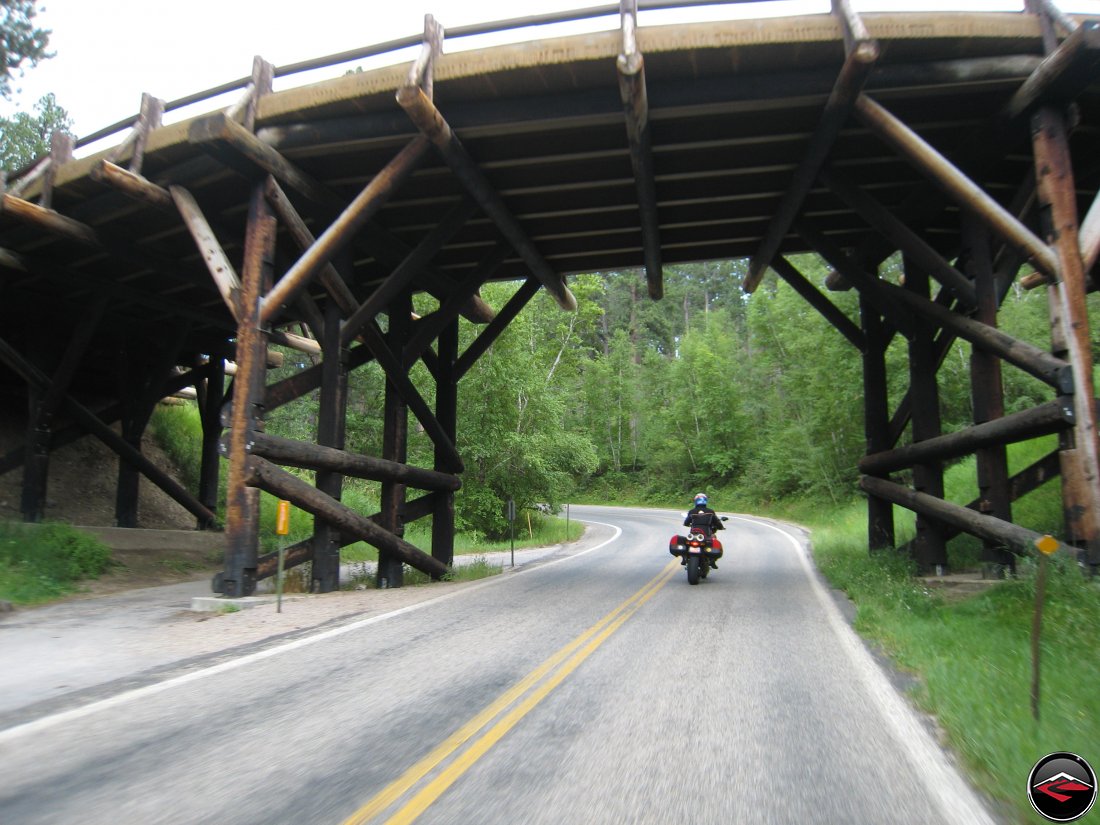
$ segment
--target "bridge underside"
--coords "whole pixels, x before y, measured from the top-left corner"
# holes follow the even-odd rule
[[[1046,1],[1021,14],[855,14],[840,0],[831,15],[638,29],[634,3],[623,0],[619,30],[453,54],[441,54],[443,32],[429,19],[418,61],[279,92],[271,90],[280,71],[258,59],[240,100],[227,110],[162,127],[163,103],[147,95],[131,130],[114,149],[74,161],[64,138],[37,165],[6,181],[0,213],[0,382],[27,411],[26,438],[0,457],[0,472],[23,471],[23,518],[42,517],[50,451],[90,431],[121,455],[116,523],[135,527],[138,473],[144,474],[193,512],[201,528],[215,524],[220,452],[228,458],[227,557],[215,590],[246,596],[276,565],[258,551],[258,489],[267,490],[316,515],[315,536],[288,551],[288,565],[311,561],[315,590],[338,587],[340,546],[363,539],[380,549],[379,583],[399,586],[404,564],[442,576],[453,556],[454,496],[464,466],[455,444],[457,382],[541,287],[569,311],[568,274],[637,267],[658,300],[665,263],[748,257],[750,292],[771,267],[862,352],[868,454],[861,463],[872,549],[894,545],[893,503],[917,512],[916,557],[925,569],[947,564],[945,542],[960,531],[982,537],[988,563],[1008,566],[1039,537],[1012,521],[1012,501],[1059,475],[1066,514],[1063,542],[1093,565],[1100,563],[1100,469],[1086,293],[1096,288],[1100,230],[1100,24],[1063,16]],[[194,385],[204,428],[201,483],[191,491],[159,472],[140,452],[140,437],[157,400]],[[344,449],[348,373],[373,359],[387,374],[382,456],[358,456]],[[940,431],[936,374],[953,341],[971,342],[975,426],[949,435]],[[1053,348],[1044,351],[997,331],[998,306],[1014,285],[1048,292]],[[264,415],[317,390],[321,399],[315,442],[290,441],[264,433]],[[1005,416],[1001,369],[1022,369],[1050,386],[1049,404]],[[943,461],[975,453],[979,483],[969,508],[943,501]],[[1059,433],[1059,450],[1014,477],[1006,471],[1005,444],[1043,433]],[[909,392],[895,410],[887,405],[885,349],[899,333],[910,349]],[[346,476],[382,481],[379,512],[360,514],[339,501]],[[272,343],[303,352],[315,365],[273,385],[264,380]],[[411,467],[405,457],[409,411],[436,445],[434,467]],[[810,283],[787,256],[817,251],[834,269],[826,284]],[[495,315],[477,293],[489,279],[517,283],[514,297]],[[403,540],[404,524],[433,516],[430,553]],[[853,288],[860,292],[860,317],[854,321],[838,310],[827,291]],[[901,287],[878,277],[878,265],[900,250],[906,275]],[[483,326],[473,345],[458,352],[459,317]],[[431,392],[412,384],[409,368],[422,360],[435,382]],[[413,315],[412,296],[426,292],[439,302],[429,314]],[[304,483],[281,466],[316,469],[316,484]],[[911,470],[911,488],[890,475]]]

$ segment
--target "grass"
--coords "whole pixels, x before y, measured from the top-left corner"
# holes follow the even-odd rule
[[[22,605],[38,604],[75,591],[81,579],[96,577],[110,565],[110,549],[100,541],[65,524],[56,523],[30,524],[0,522],[0,598]]]
[[[1031,558],[1020,561],[1018,575],[970,598],[947,600],[916,577],[908,560],[893,552],[867,553],[865,504],[857,502],[847,507],[824,510],[805,503],[782,514],[811,527],[816,563],[832,584],[845,591],[857,606],[855,629],[881,647],[899,667],[918,677],[912,699],[937,718],[949,741],[978,785],[1009,811],[1012,821],[1045,823],[1030,807],[1023,788],[1032,765],[1049,752],[1068,749],[1096,761],[1100,739],[1100,642],[1094,629],[1100,625],[1100,584],[1086,580],[1072,560],[1054,558],[1044,609],[1041,650],[1042,684],[1039,722],[1030,713],[1031,656],[1030,639],[1036,584],[1036,564]],[[1043,531],[1059,521],[1057,480],[1017,503],[1013,510],[1018,522]],[[950,550],[953,568],[975,561],[977,542],[969,537],[954,541]],[[947,480],[948,497],[965,490],[964,477],[973,478],[973,462],[964,462],[950,469]],[[1024,444],[1009,453],[1014,470],[1047,451],[1045,444]]]

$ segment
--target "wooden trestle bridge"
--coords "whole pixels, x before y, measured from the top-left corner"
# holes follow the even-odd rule
[[[1038,537],[1011,519],[1014,499],[1057,476],[1065,505],[1064,543],[1084,561],[1100,565],[1100,465],[1087,293],[1097,288],[1100,229],[1100,21],[1064,15],[1051,0],[1033,0],[1019,13],[854,13],[847,0],[834,0],[830,14],[698,24],[645,26],[647,10],[707,3],[625,0],[619,5],[447,32],[449,38],[561,19],[618,17],[617,30],[445,54],[443,30],[428,16],[423,36],[285,68],[256,59],[251,76],[169,105],[146,94],[138,117],[78,142],[119,134],[115,148],[74,161],[72,143],[58,135],[49,156],[6,179],[0,217],[0,376],[8,398],[29,410],[25,441],[0,457],[0,472],[23,471],[23,518],[41,518],[50,451],[90,431],[121,456],[116,521],[135,527],[138,473],[163,488],[207,527],[215,523],[220,447],[228,459],[227,556],[214,590],[245,596],[276,569],[273,557],[258,554],[258,489],[267,490],[316,515],[314,538],[289,549],[288,564],[311,561],[315,590],[336,588],[340,546],[361,539],[380,549],[379,578],[400,585],[402,563],[439,576],[453,559],[454,499],[464,465],[455,445],[457,384],[539,288],[571,311],[568,274],[638,267],[653,299],[661,298],[663,263],[750,257],[749,292],[771,267],[863,354],[867,456],[861,461],[871,548],[893,546],[893,503],[917,512],[916,557],[925,568],[946,564],[945,541],[962,530],[982,538],[987,561],[1008,565]],[[204,429],[201,484],[192,492],[158,471],[140,452],[140,438],[156,400],[190,384],[197,388]],[[347,374],[372,359],[387,374],[383,455],[372,458],[344,451]],[[941,433],[935,373],[955,339],[972,343],[973,428]],[[1052,348],[1042,350],[997,330],[998,307],[1014,283],[1049,295]],[[350,74],[308,86],[273,92],[275,78],[421,43],[415,63]],[[295,442],[264,433],[264,415],[320,388],[316,443]],[[1024,370],[1049,386],[1049,403],[1006,416],[1001,368]],[[975,501],[967,508],[943,501],[943,461],[977,454]],[[1015,476],[1007,474],[1005,444],[1045,433],[1059,434],[1059,449]],[[884,349],[900,333],[909,351],[908,393],[895,410],[888,406]],[[379,512],[359,514],[339,501],[345,475],[382,481]],[[311,354],[317,365],[268,386],[265,371],[273,343]],[[162,113],[237,88],[241,99],[225,110],[162,126]],[[435,445],[434,467],[418,469],[405,462],[409,410]],[[824,285],[809,282],[787,256],[815,250],[835,268]],[[477,292],[490,279],[516,282],[515,295],[495,315]],[[430,553],[403,540],[403,524],[431,515]],[[839,311],[827,291],[854,288],[861,296],[858,322]],[[877,277],[878,265],[900,249],[905,262],[902,287]],[[409,376],[421,360],[435,380],[433,408]],[[458,352],[460,317],[483,327],[472,345]],[[434,295],[439,307],[420,317],[410,311],[413,293]],[[299,480],[279,465],[315,469],[316,485]],[[223,393],[227,359],[235,367],[230,393]],[[911,469],[912,488],[890,478]]]

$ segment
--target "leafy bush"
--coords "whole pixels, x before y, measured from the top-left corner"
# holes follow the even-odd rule
[[[110,549],[97,539],[65,524],[51,523],[36,525],[2,522],[0,526],[0,595],[17,603],[36,603],[71,592],[78,581],[99,576],[110,564]]]

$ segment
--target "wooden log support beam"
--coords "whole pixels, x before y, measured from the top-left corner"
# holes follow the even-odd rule
[[[351,534],[373,546],[390,554],[413,567],[429,575],[443,576],[450,572],[445,565],[394,534],[380,527],[373,521],[269,462],[256,456],[248,458],[245,478],[248,484],[290,501],[296,506],[325,520],[343,532]]]
[[[1079,229],[1080,250],[1085,273],[1092,273],[1100,254],[1100,193],[1098,193],[1081,223]],[[1089,291],[1095,290],[1100,279],[1094,274],[1090,274]]]
[[[53,162],[52,158],[47,154],[38,159],[31,168],[17,178],[6,182],[5,193],[21,198],[23,194],[29,190],[33,184],[42,179],[47,173]]]
[[[792,180],[775,211],[761,243],[751,261],[744,285],[746,292],[755,291],[799,213],[806,197],[835,142],[842,126],[848,119],[879,56],[880,50],[873,40],[865,40],[854,44],[848,53],[818,124],[807,148],[794,173]]]
[[[278,215],[281,224],[288,232],[300,249],[307,250],[316,242],[316,238],[275,179],[269,177],[266,187],[266,197]],[[329,261],[323,265],[317,275],[326,291],[340,309],[344,317],[349,317],[358,309],[359,303],[333,264]]]
[[[53,192],[57,174],[61,166],[71,161],[75,142],[72,136],[64,132],[54,131],[50,136],[50,151],[51,163],[47,168],[44,176],[38,202],[40,206],[47,209],[52,207]]]
[[[454,369],[458,353],[459,330],[457,315],[452,313],[452,321],[439,333],[438,356],[439,365],[436,374],[436,416],[444,430],[453,440],[457,440],[458,402],[458,384]],[[455,531],[455,497],[453,491],[438,491],[434,498],[432,512],[432,556],[449,567],[453,564]],[[446,456],[437,449],[434,456],[434,465],[438,471],[446,468]]]
[[[264,409],[269,412],[306,395],[320,387],[322,379],[322,365],[318,364],[268,386],[264,395]],[[352,371],[375,358],[369,347],[361,345],[349,350],[348,361],[348,370]]]
[[[560,275],[553,270],[472,158],[467,152],[442,115],[422,89],[416,86],[404,86],[397,92],[397,100],[416,126],[436,147],[451,170],[482,209],[491,219],[532,272],[565,311],[574,312],[577,307],[576,300]]]
[[[1019,88],[1005,108],[1005,116],[1011,119],[1022,117],[1042,105],[1063,106],[1075,100],[1086,87],[1093,83],[1100,72],[1100,20],[1085,20],[1052,52],[1042,62]]]
[[[1085,274],[1080,253],[1074,179],[1064,113],[1044,106],[1032,117],[1032,136],[1040,204],[1047,216],[1044,229],[1058,256],[1058,279],[1048,288],[1054,325],[1052,341],[1057,349],[1064,349],[1072,371],[1075,420],[1072,450],[1064,450],[1064,458],[1073,464],[1072,468],[1063,467],[1063,497],[1067,514],[1067,528],[1071,539],[1086,546],[1090,565],[1100,565],[1100,433],[1097,422],[1090,323],[1086,298]]]
[[[910,315],[893,295],[885,290],[888,285],[876,275],[866,271],[851,255],[837,247],[833,242],[804,219],[796,219],[793,224],[794,228],[809,245],[816,252],[838,271],[877,307],[878,311],[897,329],[910,338],[916,333],[916,327]]]
[[[53,210],[15,196],[9,193],[3,194],[2,211],[4,215],[45,233],[96,249],[101,249],[103,245],[98,233],[88,225],[63,215]]]
[[[143,92],[137,121],[125,139],[108,153],[105,162],[114,165],[130,152],[128,170],[138,176],[143,166],[145,149],[150,133],[161,125],[166,102],[147,93]]]
[[[266,343],[259,319],[259,310],[264,284],[272,274],[276,229],[276,222],[264,197],[261,184],[253,187],[246,228],[243,271],[236,349],[237,374],[234,379],[230,420],[224,423],[230,427],[228,456],[229,462],[226,508],[226,551],[224,571],[215,580],[214,589],[227,596],[238,597],[251,595],[255,588],[255,570],[258,553],[259,494],[249,486],[249,464],[248,445],[257,431],[261,430],[264,412],[264,382]]]
[[[983,220],[996,235],[1015,248],[1038,269],[1052,277],[1057,275],[1057,260],[1052,250],[1013,215],[968,178],[921,137],[880,105],[865,95],[861,95],[855,105],[855,113],[869,128],[964,208],[973,212]]]
[[[455,366],[455,381],[460,380],[500,335],[508,325],[538,291],[540,284],[533,276],[524,282],[491,322],[466,349],[457,360]]]
[[[860,318],[866,345],[862,352],[863,398],[864,424],[867,453],[874,453],[891,448],[895,442],[889,439],[889,427],[888,414],[889,394],[886,357],[891,335],[878,310],[865,294],[860,294]],[[895,544],[895,531],[893,505],[871,494],[868,498],[868,547],[871,552],[892,548]]]
[[[322,364],[322,381],[317,415],[316,444],[308,447],[319,451],[344,454],[346,431],[348,389],[347,352],[340,344],[340,311],[336,303],[330,301],[326,306],[322,330],[324,357]],[[314,518],[314,555],[311,588],[314,592],[331,592],[340,588],[339,531],[318,517]],[[339,501],[342,497],[344,473],[337,468],[321,466],[315,474],[316,489]]]
[[[213,522],[215,516],[186,490],[133,447],[88,409],[70,396],[65,395],[61,402],[75,421],[87,431],[94,435],[117,454],[121,460],[134,467],[168,495],[205,523]],[[30,384],[45,392],[50,390],[52,382],[5,341],[0,338],[0,359]]]
[[[296,294],[307,286],[313,277],[343,249],[363,226],[386,202],[414,170],[429,146],[423,137],[415,137],[364,187],[360,193],[284,275],[264,298],[261,310],[261,320],[266,323],[272,321],[293,299]]]
[[[874,228],[888,239],[941,284],[952,292],[959,301],[969,308],[975,307],[977,303],[975,288],[970,279],[947,262],[938,252],[876,200],[841,173],[832,168],[825,168],[820,175],[822,181]]]
[[[265,143],[245,127],[229,117],[223,111],[197,119],[190,124],[188,137],[191,143],[198,145],[248,178],[258,180],[265,174],[270,174],[283,184],[316,203],[331,206],[331,194],[329,190],[288,160],[277,150]]]
[[[379,458],[350,453],[340,449],[297,441],[265,433],[254,433],[250,454],[263,457],[281,465],[316,470],[326,470],[363,479],[382,481],[396,481],[415,488],[436,491],[458,491],[461,487],[461,481],[458,476]],[[221,451],[225,451],[224,439]]]
[[[860,482],[860,488],[871,494],[890,501],[964,532],[999,544],[1020,555],[1033,555],[1035,551],[1035,542],[1042,538],[1041,534],[1023,527],[975,512],[965,507],[911,489],[887,480],[862,475]],[[1058,549],[1073,558],[1073,549],[1060,542]]]
[[[402,356],[404,364],[410,365],[427,352],[432,343],[452,321],[456,319],[463,308],[480,287],[504,261],[511,252],[505,243],[499,243],[486,257],[481,260],[474,271],[469,274],[464,282],[458,284],[446,301],[434,312],[415,323],[409,342],[405,345]]]
[[[182,218],[194,241],[213,280],[226,305],[234,319],[240,320],[240,300],[241,282],[232,264],[229,260],[215,234],[192,195],[181,186],[173,185],[168,190]]]
[[[867,343],[863,331],[838,308],[809,282],[801,272],[783,256],[777,256],[772,263],[772,267],[780,277],[824,317],[854,346],[860,351],[864,351]]]
[[[446,465],[453,473],[461,473],[464,469],[464,464],[453,442],[440,425],[430,408],[413,384],[400,358],[390,348],[376,322],[372,321],[363,326],[363,334],[366,342],[391,383],[403,401],[414,414],[435,446],[446,456]]]
[[[357,337],[363,325],[375,317],[401,293],[406,290],[429,262],[475,213],[478,206],[467,197],[447,213],[439,224],[427,234],[382,283],[378,285],[342,327],[341,340],[345,346]]]
[[[882,282],[887,291],[923,318],[954,333],[972,344],[1013,364],[1063,393],[1073,392],[1073,377],[1070,366],[1067,362],[1025,341],[1015,338],[996,328],[960,315],[937,303],[890,284]]]
[[[1039,436],[1058,432],[1073,427],[1075,419],[1072,407],[1067,399],[1058,399],[1028,410],[1021,411],[958,431],[928,439],[902,447],[865,456],[858,465],[861,472],[876,475],[883,475],[929,461],[939,461],[966,455],[986,447],[1018,442]]]
[[[176,209],[175,202],[169,190],[149,181],[137,173],[125,169],[107,160],[103,160],[89,173],[92,179],[111,187],[139,202],[150,205],[158,209],[169,211]]]
[[[648,112],[648,98],[643,57],[637,47],[636,37],[637,17],[637,0],[620,0],[622,50],[616,61],[620,94],[623,103],[632,168],[637,192],[648,293],[651,299],[658,300],[663,297],[663,273],[655,180]]]

